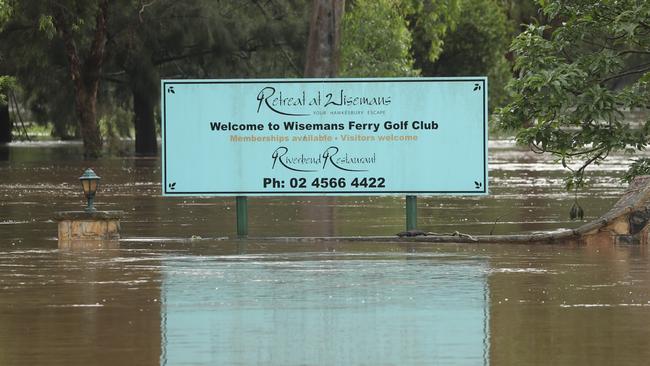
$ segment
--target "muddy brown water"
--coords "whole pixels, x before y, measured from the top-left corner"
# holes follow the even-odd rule
[[[98,209],[125,210],[120,247],[97,250],[57,250],[54,211],[77,210],[84,204],[77,178],[89,164],[79,158],[80,146],[73,142],[0,145],[0,365],[551,365],[644,365],[650,357],[650,261],[645,246],[587,247],[504,245],[356,243],[275,243],[235,240],[234,198],[161,198],[159,159],[106,158],[91,165],[103,179],[97,199]],[[567,219],[573,196],[563,191],[562,170],[549,159],[515,147],[508,141],[490,142],[490,197],[419,197],[419,227],[426,231],[495,234],[549,230],[580,225]],[[392,197],[279,197],[249,199],[250,233],[256,236],[389,235],[404,230],[404,198]],[[625,189],[618,179],[630,157],[614,156],[592,176],[592,185],[578,195],[589,221],[606,211]]]

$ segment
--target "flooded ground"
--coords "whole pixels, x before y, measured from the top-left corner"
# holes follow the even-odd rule
[[[514,365],[641,365],[650,357],[650,264],[647,248],[636,246],[590,248],[553,246],[358,243],[273,243],[227,239],[235,234],[234,198],[160,198],[160,172],[158,159],[108,158],[91,165],[103,180],[96,202],[100,209],[125,211],[120,247],[98,251],[57,250],[54,211],[81,209],[83,202],[77,178],[88,164],[79,158],[80,145],[72,143],[0,145],[0,365]],[[579,226],[567,218],[574,197],[563,190],[562,169],[550,160],[514,147],[507,140],[490,143],[490,197],[419,197],[420,229],[441,233],[459,231],[471,234],[499,234]],[[391,235],[404,229],[404,199],[398,197],[331,197],[249,198],[250,234],[254,236]],[[610,208],[624,188],[618,180],[629,157],[619,155],[600,166],[590,188],[578,195],[589,221]]]

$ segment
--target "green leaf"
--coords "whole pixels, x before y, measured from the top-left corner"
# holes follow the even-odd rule
[[[554,29],[550,38],[542,27],[530,26],[513,40],[511,47],[516,56],[515,68],[520,74],[508,85],[514,102],[499,111],[499,119],[504,126],[519,128],[518,137],[520,142],[533,143],[544,151],[554,155],[567,170],[566,189],[578,189],[584,185],[586,171],[590,166],[599,164],[613,151],[629,152],[643,150],[649,143],[650,125],[638,123],[627,118],[629,110],[650,114],[650,72],[640,74],[636,71],[647,66],[650,61],[644,51],[650,48],[647,35],[639,30],[650,19],[650,2],[618,1],[577,1],[545,0],[540,2],[544,12],[552,21]],[[646,165],[638,162],[630,173],[638,174]]]
[[[56,33],[56,29],[54,24],[53,17],[50,15],[41,15],[39,19],[39,30],[46,34],[46,35],[48,39],[52,39],[55,35]]]

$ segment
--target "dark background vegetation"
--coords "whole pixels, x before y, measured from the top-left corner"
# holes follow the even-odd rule
[[[568,188],[581,186],[585,169],[607,157],[610,152],[623,150],[633,153],[645,150],[650,131],[646,113],[650,104],[650,3],[637,1],[483,0],[239,0],[0,0],[0,143],[33,138],[82,139],[86,158],[94,158],[107,153],[157,155],[161,78],[293,78],[308,77],[489,76],[490,109],[494,125],[510,133],[537,152],[554,154],[570,173]],[[134,139],[130,152],[113,148],[126,138]],[[637,160],[635,174],[645,172],[650,163]],[[641,114],[641,120],[630,121],[629,114]]]
[[[352,0],[345,1],[299,0],[182,0],[85,0],[37,0],[21,1],[1,0],[3,30],[0,34],[0,73],[3,77],[0,113],[0,142],[28,138],[27,132],[40,132],[56,139],[83,139],[86,153],[90,158],[107,152],[106,147],[124,137],[135,138],[135,154],[157,155],[156,139],[159,122],[159,83],[161,78],[217,78],[403,76],[489,75],[493,85],[491,92],[493,106],[505,100],[504,86],[511,74],[507,57],[510,40],[519,32],[519,24],[538,18],[538,8],[531,2],[484,0]],[[313,46],[327,41],[328,37],[335,40],[330,56],[322,53],[324,47]],[[333,13],[334,22],[318,22]]]

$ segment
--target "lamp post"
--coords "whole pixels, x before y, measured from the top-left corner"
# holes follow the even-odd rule
[[[84,194],[87,199],[87,207],[85,208],[85,212],[94,212],[97,210],[93,205],[94,197],[96,193],[99,181],[101,178],[95,174],[95,173],[92,169],[88,168],[84,172],[81,177],[79,177],[80,182],[81,182]]]
[[[114,248],[119,247],[120,231],[120,220],[123,215],[123,211],[98,211],[93,205],[100,179],[92,169],[86,169],[79,178],[85,196],[87,200],[87,205],[83,211],[64,211],[55,213],[55,218],[58,223],[58,243],[60,249]]]

